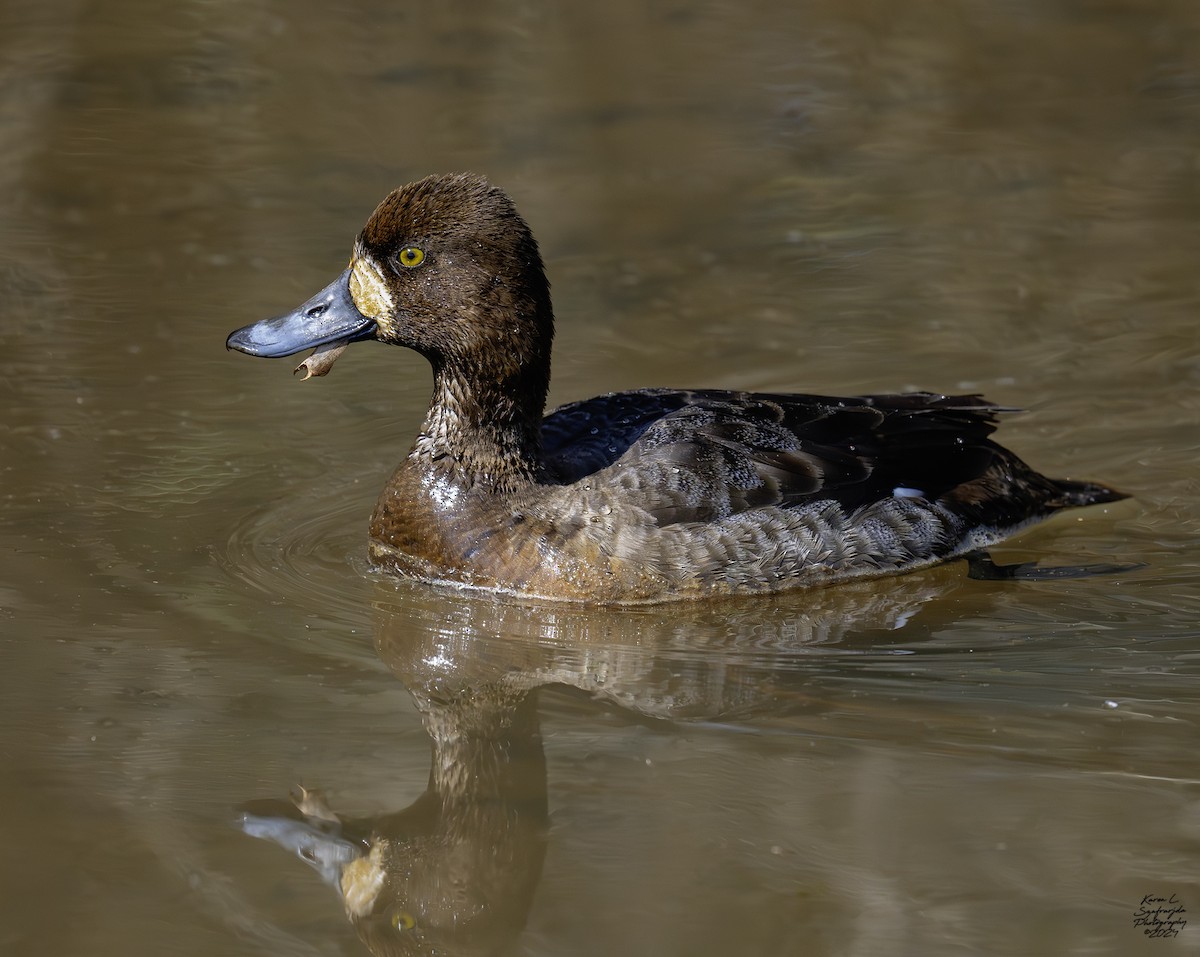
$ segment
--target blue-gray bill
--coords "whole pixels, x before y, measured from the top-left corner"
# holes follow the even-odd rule
[[[256,357],[276,358],[290,355],[331,343],[373,338],[377,324],[357,310],[350,293],[349,286],[350,269],[348,268],[331,283],[292,312],[245,326],[229,334],[226,346]]]

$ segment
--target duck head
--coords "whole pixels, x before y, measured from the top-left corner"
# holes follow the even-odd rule
[[[428,357],[437,378],[454,380],[481,401],[490,393],[535,400],[540,415],[548,383],[553,322],[548,285],[534,237],[506,193],[473,174],[435,175],[393,191],[378,206],[355,241],[349,266],[330,284],[292,312],[237,329],[228,338],[226,347],[259,357],[282,357],[310,349],[369,339],[406,346]]]

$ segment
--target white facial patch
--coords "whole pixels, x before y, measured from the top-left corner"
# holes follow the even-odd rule
[[[386,328],[392,317],[395,306],[395,302],[379,268],[372,259],[364,255],[356,255],[352,263],[349,285],[350,293],[355,306],[362,315],[373,320],[382,327]]]
[[[379,842],[375,842],[368,857],[356,859],[344,868],[341,879],[341,889],[346,910],[351,916],[363,917],[370,913],[383,886],[386,876],[386,870],[383,865],[383,845]]]

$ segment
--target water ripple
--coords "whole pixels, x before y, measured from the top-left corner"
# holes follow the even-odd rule
[[[366,575],[366,517],[370,511],[369,493],[348,495],[335,485],[320,490],[271,502],[246,513],[231,530],[224,549],[217,553],[217,562],[233,580],[268,597],[274,603],[296,606],[318,617],[320,627],[343,632],[369,630],[370,585]]]

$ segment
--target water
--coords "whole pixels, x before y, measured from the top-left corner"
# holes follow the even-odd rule
[[[0,10],[0,395],[0,636],[5,654],[0,793],[8,852],[0,949],[9,954],[364,954],[337,894],[297,858],[238,829],[246,809],[279,817],[296,786],[321,789],[351,835],[374,833],[389,865],[389,932],[396,948],[535,954],[1185,954],[1200,947],[1200,795],[1196,792],[1200,373],[1195,265],[1200,219],[1194,144],[1200,123],[1200,13],[1192,3],[886,3],[573,5],[83,4],[62,1]],[[1133,574],[1070,581],[976,583],[955,565],[895,580],[755,601],[628,612],[536,607],[387,581],[365,566],[365,524],[377,491],[415,433],[431,381],[420,358],[371,344],[351,348],[328,378],[298,385],[288,366],[224,353],[227,331],[300,302],[341,270],[359,224],[388,189],[432,171],[481,170],[512,193],[543,244],[559,316],[553,403],[626,387],[677,385],[846,393],[916,388],[975,391],[1031,411],[1004,424],[1003,441],[1050,474],[1102,480],[1133,493],[1132,500],[1058,518],[995,552],[1000,562],[1146,562]],[[1189,911],[1178,938],[1148,939],[1133,918],[1146,895],[1176,896]],[[427,786],[446,804],[431,815]]]

